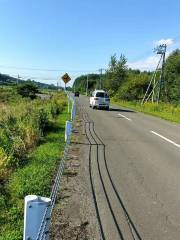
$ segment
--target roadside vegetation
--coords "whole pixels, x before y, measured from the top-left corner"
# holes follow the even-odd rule
[[[122,106],[130,107],[137,110],[167,119],[172,121],[179,122],[180,96],[180,50],[178,49],[174,51],[167,57],[165,65],[164,74],[163,94],[161,96],[159,106],[155,103],[148,103],[141,106],[141,102],[143,98],[151,78],[154,72],[152,71],[145,71],[135,70],[128,68],[127,64],[127,60],[125,56],[121,55],[119,60],[116,55],[112,56],[109,63],[108,68],[102,76],[98,74],[89,74],[89,84],[88,89],[89,93],[96,88],[100,88],[100,78],[102,78],[103,88],[107,90],[112,98],[120,105]],[[74,85],[75,89],[83,93],[85,92],[86,88],[86,84],[87,74],[79,77],[75,80]]]
[[[64,145],[64,133],[65,121],[69,118],[69,114],[67,112],[67,100],[64,93],[51,92],[51,97],[46,99],[31,98],[31,96],[22,98],[21,95],[17,94],[17,89],[9,87],[7,88],[2,87],[0,94],[0,208],[1,212],[0,217],[0,239],[5,240],[15,240],[22,239],[23,227],[23,214],[24,198],[26,195],[33,194],[45,196],[49,196],[53,178],[58,162],[59,162]]]
[[[163,119],[178,123],[180,124],[180,105],[164,103],[158,103],[160,104],[154,103],[150,103],[150,102],[143,104],[145,105],[140,105],[139,102],[128,101],[118,100],[114,100],[113,98],[112,103],[121,106],[137,111],[142,112],[155,116],[159,117]]]

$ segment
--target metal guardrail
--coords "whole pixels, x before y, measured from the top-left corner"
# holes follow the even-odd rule
[[[64,168],[66,159],[67,159],[68,151],[70,143],[70,138],[69,136],[66,142],[64,153],[64,155],[61,161],[60,162],[55,180],[51,193],[50,197],[51,201],[51,203],[46,209],[44,213],[44,214],[39,230],[36,240],[42,240],[46,239],[47,240],[49,237],[49,231],[46,230],[48,225],[49,225],[51,219],[52,211],[54,207],[57,196],[59,189],[62,175],[63,175]]]
[[[71,135],[74,122],[76,113],[76,107],[75,102],[73,98],[67,94],[68,98],[68,112],[70,112],[70,101],[72,102],[71,115],[71,122],[67,121],[66,126],[65,133],[65,137],[66,145],[65,143],[64,153],[57,170],[57,172],[51,192],[50,197],[46,198],[35,196],[30,195],[25,198],[25,205],[24,228],[24,240],[48,240],[49,238],[49,229],[52,213],[60,187],[61,179],[62,176],[64,171],[65,165],[66,159],[67,161],[68,152],[71,140]],[[30,203],[26,202],[26,198],[29,199],[33,199]],[[30,214],[28,212],[31,208],[34,212]],[[39,210],[40,205],[41,209]],[[36,219],[34,219],[34,215]],[[30,216],[27,215],[29,214]]]

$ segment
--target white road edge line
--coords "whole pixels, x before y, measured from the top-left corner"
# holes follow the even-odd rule
[[[133,121],[129,118],[128,118],[125,116],[119,113],[118,115],[124,118],[129,121]]]
[[[176,146],[176,147],[180,148],[180,144],[178,144],[171,140],[161,135],[154,131],[149,131],[152,133],[156,135],[170,143]]]

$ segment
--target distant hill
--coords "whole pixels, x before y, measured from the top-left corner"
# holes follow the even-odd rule
[[[27,81],[23,80],[9,76],[10,75],[2,74],[0,72],[0,85],[2,85],[13,86],[21,83],[25,83]],[[44,88],[57,89],[57,87],[55,85],[51,84],[49,84],[37,82],[33,80],[28,79],[28,81],[30,81],[34,83],[40,88]]]
[[[10,76],[9,75],[1,74],[0,72],[0,85],[15,85],[16,84],[18,79]]]

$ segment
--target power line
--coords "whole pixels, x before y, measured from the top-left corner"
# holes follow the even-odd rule
[[[93,70],[76,70],[70,69],[72,70],[64,69],[59,69],[53,68],[55,69],[47,68],[29,67],[25,67],[19,66],[21,67],[16,66],[2,65],[0,65],[0,68],[9,69],[24,70],[44,72],[55,72],[59,73],[62,72],[79,73],[83,74],[84,73],[94,73],[99,71],[100,73],[100,82],[99,84],[101,87],[102,83],[102,71],[105,69]],[[60,76],[54,77],[45,77],[39,76],[41,77],[28,76],[26,77],[25,75],[25,78],[29,78],[42,80],[51,81],[57,80],[59,77]],[[175,36],[177,37],[172,38],[173,42],[176,43],[180,41],[180,35]],[[149,52],[149,51],[145,53],[146,56]],[[74,77],[74,78],[78,76],[79,75],[75,76]],[[19,73],[16,74],[16,75],[17,76]]]
[[[47,76],[49,77],[39,76],[26,75],[18,74],[12,74],[9,76],[16,78],[19,76],[19,78],[24,79],[29,79],[36,80],[34,79],[38,80],[49,81],[54,80],[56,81],[60,79],[60,78],[59,74],[58,76]],[[75,78],[79,76],[80,75],[71,75],[71,78]]]
[[[176,43],[180,41],[180,35],[179,35],[174,38],[173,39]]]
[[[96,72],[99,70],[72,70],[68,69],[70,70],[66,69],[52,69],[40,68],[32,67],[34,68],[24,67],[11,66],[5,65],[0,65],[0,68],[15,69],[20,70],[24,70],[37,71],[52,72],[78,72],[76,73],[81,72]]]

